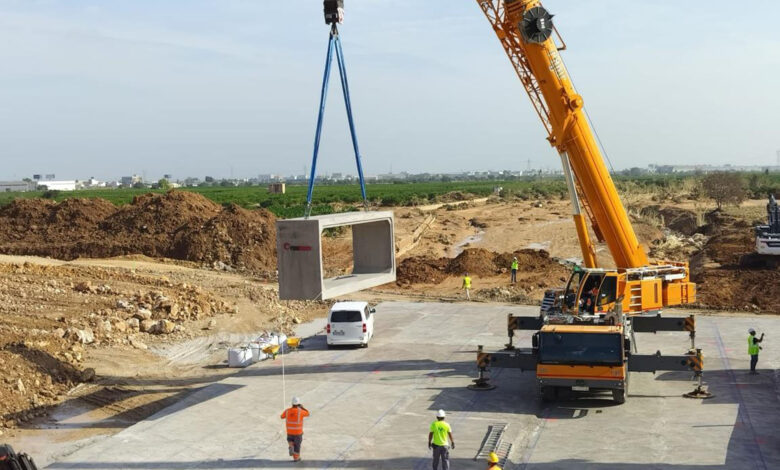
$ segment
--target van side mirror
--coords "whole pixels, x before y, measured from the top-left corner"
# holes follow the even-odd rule
[[[375,313],[376,311],[376,309],[374,308],[370,308],[369,311],[369,313]]]

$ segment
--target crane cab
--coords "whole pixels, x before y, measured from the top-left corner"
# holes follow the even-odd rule
[[[578,322],[592,318],[603,319],[609,314],[618,310],[626,314],[636,314],[657,311],[664,307],[693,302],[695,298],[695,284],[688,281],[687,264],[654,264],[644,268],[626,269],[575,268],[567,282],[566,287],[547,291],[542,304],[542,315],[563,317],[570,321],[574,316]]]

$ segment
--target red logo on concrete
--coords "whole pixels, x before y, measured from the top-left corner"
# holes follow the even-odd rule
[[[311,246],[301,245],[292,245],[289,243],[284,243],[283,246],[284,249],[290,251],[311,251],[312,247]]]

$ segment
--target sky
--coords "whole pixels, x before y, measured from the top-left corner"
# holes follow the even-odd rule
[[[38,173],[55,173],[59,179],[112,179],[135,173],[154,179],[166,173],[175,177],[248,177],[268,173],[301,174],[310,164],[328,34],[319,0],[0,0],[0,180],[19,179]],[[780,2],[756,0],[743,7],[721,0],[546,0],[545,5],[569,48],[562,55],[615,169],[654,164],[774,164],[780,144],[780,29]],[[475,0],[346,0],[345,22],[340,28],[365,174],[396,172],[453,172],[494,169],[557,168],[560,162],[505,54]],[[334,68],[317,173],[356,173],[344,105]]]

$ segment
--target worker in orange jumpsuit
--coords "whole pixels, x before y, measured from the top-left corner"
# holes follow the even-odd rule
[[[281,419],[286,419],[286,425],[287,439],[289,451],[289,455],[293,457],[293,461],[297,462],[301,460],[300,455],[303,436],[303,420],[310,415],[309,411],[301,405],[301,400],[297,397],[293,397],[292,402],[292,406],[284,411],[281,415]]]

